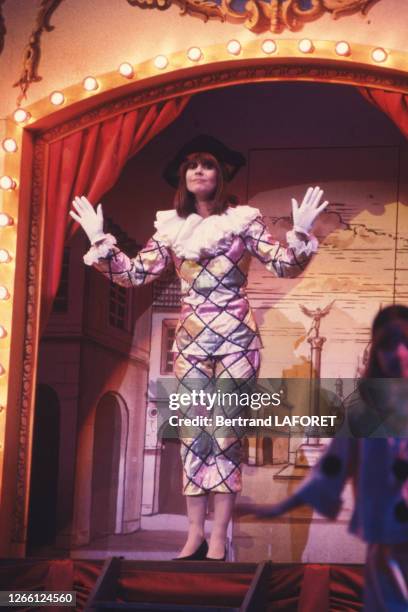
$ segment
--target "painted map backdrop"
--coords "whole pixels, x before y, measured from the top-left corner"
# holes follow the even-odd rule
[[[330,312],[322,321],[320,334],[327,338],[322,355],[322,377],[354,377],[369,337],[369,326],[379,307],[397,301],[406,303],[408,294],[408,219],[406,189],[400,182],[400,162],[398,147],[356,147],[274,150],[252,150],[249,161],[248,202],[262,211],[273,234],[282,241],[290,225],[291,197],[301,200],[308,185],[320,185],[331,205],[315,224],[315,232],[320,242],[319,252],[299,279],[274,279],[258,261],[253,261],[248,288],[250,300],[255,310],[265,348],[261,376],[280,376],[283,370],[289,375],[296,375],[296,369],[309,358],[310,345],[304,339],[312,321],[300,309],[301,304],[312,310],[336,300]]]

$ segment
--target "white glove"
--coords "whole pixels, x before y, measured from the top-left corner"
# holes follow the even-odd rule
[[[76,211],[77,212],[71,211],[69,213],[72,218],[80,224],[86,233],[92,245],[97,241],[102,239],[105,235],[103,231],[103,213],[101,204],[98,204],[96,212],[89,200],[84,196],[80,197],[76,196],[72,203]]]
[[[315,187],[309,187],[300,206],[298,204],[296,200],[292,198],[292,203],[293,229],[297,232],[303,233],[309,236],[309,232],[317,216],[325,209],[328,204],[328,201],[324,201],[319,207],[320,200],[324,192],[317,186]]]

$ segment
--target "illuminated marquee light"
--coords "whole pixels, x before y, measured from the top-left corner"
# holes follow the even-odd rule
[[[202,56],[202,52],[200,48],[198,47],[190,47],[187,52],[187,56],[190,60],[195,62],[200,60]]]
[[[11,259],[10,255],[8,251],[4,249],[0,249],[0,263],[6,263],[10,261]]]
[[[27,121],[30,117],[30,113],[29,113],[25,110],[21,108],[19,108],[14,111],[13,116],[14,119],[16,123],[23,123]]]
[[[53,105],[58,106],[64,103],[65,99],[65,98],[64,94],[60,91],[55,91],[50,94],[50,100]]]
[[[13,224],[13,218],[9,215],[6,213],[0,213],[0,227],[5,227]]]
[[[15,189],[16,185],[16,183],[11,177],[7,175],[3,175],[0,179],[0,188],[4,190],[11,190]]]
[[[167,57],[164,55],[159,55],[155,57],[154,62],[155,67],[161,70],[167,67],[169,62]]]
[[[2,286],[0,286],[0,300],[6,300],[10,298],[10,296],[9,292],[6,287]]]
[[[335,48],[336,54],[342,56],[346,56],[350,55],[351,51],[350,46],[347,41],[340,41],[336,43]]]
[[[5,152],[10,153],[16,152],[18,147],[16,141],[12,138],[5,138],[2,142],[2,147]]]
[[[227,45],[227,49],[230,54],[235,55],[239,55],[241,51],[242,48],[240,42],[236,40],[230,40]]]
[[[3,338],[7,336],[7,332],[5,328],[1,325],[0,326],[0,338]]]
[[[299,50],[303,53],[311,53],[314,51],[314,47],[312,41],[306,38],[299,41],[298,46]]]
[[[372,51],[371,56],[374,61],[379,63],[383,62],[387,59],[388,55],[386,51],[382,48],[376,48]]]
[[[89,91],[93,91],[99,88],[99,84],[95,77],[91,76],[87,76],[83,81],[83,86],[85,90]]]
[[[3,366],[0,364],[0,376],[5,374],[5,370]]]
[[[277,45],[275,41],[271,39],[267,39],[263,41],[261,46],[262,50],[265,54],[271,54],[276,52],[277,50]]]
[[[125,77],[129,78],[133,77],[134,73],[133,66],[128,62],[125,62],[121,63],[118,69],[120,74]]]

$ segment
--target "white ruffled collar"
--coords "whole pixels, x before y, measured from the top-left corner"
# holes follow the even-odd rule
[[[204,218],[196,213],[192,213],[186,218],[179,217],[175,210],[158,211],[154,225],[157,231],[154,238],[162,242],[173,250],[178,257],[195,260],[220,254],[226,251],[235,237],[245,230],[255,219],[261,215],[259,209],[246,205],[235,207],[230,207],[220,215],[214,215]]]

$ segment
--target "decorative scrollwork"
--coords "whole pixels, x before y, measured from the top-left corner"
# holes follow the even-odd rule
[[[169,8],[172,4],[172,0],[127,0],[131,6],[137,6],[144,9],[155,8],[161,10],[165,10]]]
[[[179,6],[181,10],[181,15],[187,14],[199,17],[205,21],[209,19],[218,19],[225,22],[225,15],[217,2],[209,0],[126,0],[130,5],[145,9],[150,9],[155,8],[161,10],[167,10],[172,4]]]
[[[153,9],[166,10],[173,5],[181,7],[181,15],[187,14],[199,17],[205,20],[212,19],[217,19],[234,23],[240,23],[252,31],[258,33],[269,31],[279,33],[287,29],[294,31],[300,30],[306,22],[312,21],[317,19],[327,12],[336,19],[342,16],[358,13],[365,15],[374,4],[381,0],[311,0],[307,2],[303,0],[248,0],[241,9],[234,8],[235,0],[220,0],[216,1],[200,0],[126,0],[132,6],[137,6],[144,9]]]
[[[38,75],[38,70],[41,53],[40,43],[42,34],[44,30],[48,32],[52,31],[55,27],[50,24],[50,20],[52,15],[63,0],[41,0],[40,8],[36,20],[36,27],[32,32],[30,36],[29,41],[24,50],[23,57],[23,66],[21,75],[18,81],[13,84],[14,87],[20,87],[20,93],[17,99],[17,106],[20,106],[21,102],[27,95],[27,91],[31,83],[40,81],[42,77]]]

